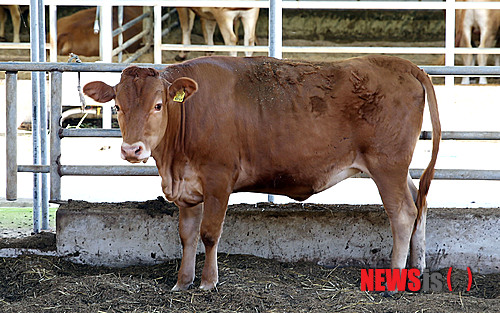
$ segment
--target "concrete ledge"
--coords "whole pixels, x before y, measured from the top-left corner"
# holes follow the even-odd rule
[[[262,203],[257,205],[238,205],[229,207],[218,252],[233,254],[248,254],[285,261],[310,261],[329,266],[343,266],[354,265],[368,267],[389,267],[392,239],[388,218],[381,206],[361,206],[301,204],[275,205]],[[178,233],[178,209],[171,204],[156,200],[143,203],[100,204],[74,201],[61,205],[57,212],[57,252],[76,262],[96,265],[123,266],[138,264],[152,264],[181,257],[181,248]],[[432,270],[449,267],[467,268],[484,273],[500,272],[500,209],[430,209],[427,221],[427,265]]]

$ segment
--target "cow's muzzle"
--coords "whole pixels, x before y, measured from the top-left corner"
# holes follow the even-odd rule
[[[137,142],[133,144],[128,144],[124,142],[121,147],[121,155],[122,159],[126,160],[132,163],[137,163],[142,162],[146,163],[151,154],[150,150],[146,148],[145,144],[142,142]]]

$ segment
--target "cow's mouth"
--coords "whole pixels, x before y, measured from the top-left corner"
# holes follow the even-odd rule
[[[127,161],[134,164],[141,163],[148,163],[146,162],[150,159],[149,158],[145,158],[143,159],[124,159]]]

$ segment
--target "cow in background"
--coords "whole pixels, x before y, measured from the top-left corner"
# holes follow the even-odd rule
[[[497,35],[500,25],[500,10],[473,9],[469,10],[456,10],[456,27],[455,46],[471,48],[473,42],[478,41],[477,47],[481,48],[491,48],[496,46],[497,40]],[[472,54],[462,54],[464,66],[475,66],[475,61]],[[487,64],[488,54],[477,54],[477,60],[478,66],[486,66]],[[487,79],[483,76],[479,78],[479,84],[487,84]],[[469,84],[470,80],[468,76],[462,79],[462,84]],[[485,2],[490,0],[458,0],[456,1]],[[498,57],[497,55],[496,63],[498,64]]]
[[[96,17],[96,7],[79,11],[71,15],[61,18],[57,22],[57,47],[59,55],[67,55],[71,53],[86,56],[99,56],[99,34],[94,33],[94,24]],[[141,15],[143,12],[143,7],[124,7],[124,13],[123,24]],[[142,31],[142,23],[137,23],[123,33],[124,42],[129,39],[138,34]],[[114,6],[112,15],[113,23],[113,28],[118,28],[118,10]],[[137,41],[126,50],[129,52],[133,52],[139,49],[141,42]],[[117,36],[113,40],[113,48],[118,47]]]
[[[0,8],[0,38],[3,38],[5,41],[5,24],[7,19],[6,10],[9,10],[11,16],[13,28],[13,43],[20,43],[20,33],[21,17],[21,13],[19,5],[2,5]]]
[[[186,45],[190,45],[191,41],[190,37],[194,22],[195,15],[199,15],[201,20],[204,38],[207,45],[214,45],[213,37],[216,25],[218,25],[226,45],[236,45],[238,40],[234,27],[236,20],[241,19],[244,30],[244,46],[254,46],[256,41],[255,31],[259,13],[259,8],[229,8],[207,7],[194,7],[190,8],[184,7],[177,7],[182,34],[182,44]],[[187,56],[186,52],[182,51],[176,58],[177,61],[185,60]],[[245,52],[245,56],[251,56],[253,52]],[[230,56],[236,56],[238,52],[231,52]]]

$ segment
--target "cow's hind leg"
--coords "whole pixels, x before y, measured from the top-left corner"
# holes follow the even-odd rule
[[[420,270],[420,273],[422,273],[426,266],[425,256],[426,250],[426,241],[425,237],[426,227],[427,205],[425,205],[422,209],[421,217],[416,223],[411,239],[410,248],[410,268],[416,268]],[[418,190],[411,178],[408,174],[408,186],[412,195],[414,203],[416,203]]]
[[[393,244],[391,264],[391,268],[396,269],[402,269],[406,267],[406,262],[412,233],[417,215],[417,210],[407,180],[407,171],[402,174],[400,170],[383,169],[377,173],[371,172],[373,178],[377,186],[390,221],[393,238]]]
[[[248,11],[243,14],[242,18],[244,30],[244,46],[254,46],[256,41],[256,33],[255,35],[257,21],[258,19],[259,9],[255,8]],[[250,51],[245,52],[245,56],[250,57],[253,53]]]
[[[203,204],[192,207],[182,207],[179,211],[179,233],[183,250],[181,265],[178,274],[178,279],[176,284],[172,289],[172,291],[186,290],[192,285],[195,277],[195,273],[196,253],[198,242],[200,226],[203,212]]]
[[[208,45],[214,45],[214,41],[213,39],[215,31],[217,24],[215,20],[208,20],[203,18],[201,19],[205,43]],[[213,50],[208,52],[205,54],[209,56],[214,54]]]
[[[178,7],[177,9],[179,20],[180,25],[182,33],[182,45],[191,45],[191,34],[194,24],[195,17],[195,13],[189,9],[182,7]],[[187,57],[187,52],[181,50],[177,56],[175,56],[175,60],[180,61],[184,61]]]
[[[3,7],[0,7],[0,39],[1,37],[2,41],[5,41],[5,25],[7,18],[6,12],[5,12]]]
[[[19,7],[18,5],[10,5],[9,8],[11,15],[12,22],[13,26],[13,42],[15,43],[19,43],[20,41],[20,32],[21,18],[20,14]]]

